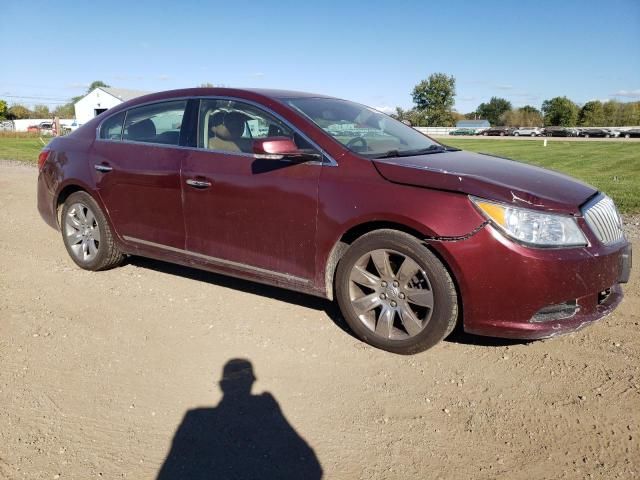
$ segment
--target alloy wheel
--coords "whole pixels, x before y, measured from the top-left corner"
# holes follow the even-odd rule
[[[100,229],[94,213],[88,206],[82,203],[74,203],[67,211],[64,221],[65,239],[73,255],[80,261],[86,263],[93,261],[98,253],[101,239]]]
[[[429,279],[423,268],[409,256],[390,249],[377,249],[362,255],[355,263],[351,270],[349,278],[349,295],[352,306],[358,318],[366,328],[381,338],[395,340],[407,339],[415,336],[424,330],[432,315],[434,307],[434,296]]]

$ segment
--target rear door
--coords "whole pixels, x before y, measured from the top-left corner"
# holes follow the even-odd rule
[[[160,102],[133,108],[110,117],[102,123],[98,138],[94,143],[92,165],[99,194],[118,233],[127,241],[150,246],[184,248],[185,236],[182,208],[180,168],[185,156],[185,150],[180,147],[182,120],[187,104],[186,100]]]
[[[219,99],[203,99],[200,103],[198,127],[198,148],[190,151],[183,162],[182,177],[187,249],[206,261],[260,276],[274,277],[297,283],[307,283],[315,274],[315,246],[318,185],[322,162],[294,163],[284,160],[257,160],[252,153],[252,139],[276,136],[290,136],[300,148],[313,148],[308,142],[282,121],[260,107],[237,100]]]

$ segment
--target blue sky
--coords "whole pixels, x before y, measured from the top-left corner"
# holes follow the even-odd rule
[[[456,108],[462,112],[473,111],[477,105],[495,95],[509,99],[515,106],[530,104],[539,107],[544,99],[564,94],[580,103],[593,99],[640,100],[640,0],[558,1],[378,1],[239,1],[235,2],[139,0],[99,2],[91,1],[5,1],[0,2],[0,97],[12,102],[56,104],[84,92],[91,81],[100,79],[113,86],[152,91],[194,86],[204,82],[236,87],[282,88],[336,95],[383,109],[397,106],[410,107],[412,86],[435,71],[454,75],[457,81]]]

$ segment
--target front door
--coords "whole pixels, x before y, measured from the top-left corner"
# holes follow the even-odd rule
[[[284,160],[256,160],[252,153],[252,140],[269,136],[290,136],[301,147],[307,148],[306,141],[272,115],[252,105],[232,100],[201,100],[199,114],[198,149],[189,152],[183,163],[182,176],[187,249],[206,260],[257,275],[283,277],[292,282],[309,281],[315,276],[315,243],[319,177],[322,163],[294,163]]]

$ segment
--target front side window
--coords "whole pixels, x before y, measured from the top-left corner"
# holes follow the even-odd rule
[[[179,100],[152,104],[139,107],[128,110],[126,116],[123,133],[123,140],[171,145],[179,145],[181,127],[184,113],[186,106],[186,100]]]
[[[306,97],[285,99],[287,104],[308,118],[330,135],[350,150],[363,156],[371,158],[378,158],[388,156],[418,155],[425,152],[441,150],[443,147],[416,130],[388,116],[362,105],[343,100],[328,98],[312,98]]]
[[[253,140],[271,137],[287,137],[293,139],[298,148],[311,148],[307,141],[302,138],[286,125],[272,115],[250,104],[234,100],[225,100],[203,99],[200,104],[199,121],[198,147],[213,150],[252,154],[253,150]]]
[[[100,136],[101,139],[114,140],[120,141],[122,138],[122,131],[124,123],[125,112],[121,112],[117,114],[110,117],[103,122],[101,127]]]

